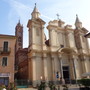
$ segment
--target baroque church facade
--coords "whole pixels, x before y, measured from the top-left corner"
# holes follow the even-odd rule
[[[90,72],[90,57],[89,46],[87,38],[84,37],[88,30],[83,27],[82,28],[82,23],[76,15],[75,28],[74,30],[71,25],[65,25],[64,26],[65,22],[59,19],[60,20],[54,20],[49,22],[47,27],[49,35],[49,39],[47,41],[44,32],[45,21],[44,21],[40,18],[40,14],[36,6],[36,4],[33,11],[31,14],[31,16],[32,16],[30,20],[28,20],[28,24],[27,24],[29,36],[29,44],[27,53],[28,59],[27,57],[27,62],[26,66],[27,66],[26,70],[24,68],[23,74],[26,71],[27,75],[27,79],[33,82],[33,86],[36,86],[41,80],[50,81],[57,81],[57,78],[62,78],[66,81],[64,82],[70,82],[70,80],[76,80],[82,78],[82,74],[86,72]],[[16,32],[18,39],[20,40],[16,42],[16,51],[18,46],[18,50],[20,50],[19,46],[21,46],[21,50],[23,41],[22,36],[23,38],[23,29],[19,30],[20,29],[19,27],[18,32]],[[19,35],[21,35],[21,38],[19,37],[18,36]],[[19,43],[20,42],[22,43]],[[18,43],[20,44],[17,44]]]

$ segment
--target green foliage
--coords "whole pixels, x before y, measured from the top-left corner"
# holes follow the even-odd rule
[[[65,84],[61,86],[65,87],[62,89],[64,90],[68,90],[68,86]]]
[[[6,86],[2,84],[0,86],[0,90],[3,90],[1,89],[6,88]]]
[[[50,90],[55,90],[56,87],[54,83],[53,82],[49,82],[48,87],[49,85]]]
[[[45,82],[40,82],[42,83],[38,86],[38,90],[45,90],[46,85]]]
[[[17,90],[17,89],[14,83],[9,83],[8,88],[7,86],[7,90]]]
[[[78,84],[82,84],[83,85],[86,87],[90,86],[90,79],[80,79],[79,81],[78,79]]]

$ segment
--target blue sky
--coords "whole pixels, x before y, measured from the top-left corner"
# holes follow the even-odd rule
[[[28,30],[26,26],[27,26],[28,19],[32,18],[31,17],[31,13],[34,7],[34,4],[37,3],[37,7],[39,11],[41,13],[41,17],[46,23],[46,27],[48,23],[51,20],[57,19],[56,13],[60,14],[60,19],[64,21],[66,23],[64,24],[69,24],[73,26],[74,29],[75,18],[76,20],[76,15],[77,13],[80,20],[82,23],[83,27],[84,27],[90,31],[90,10],[89,12],[90,6],[90,0],[0,0],[0,34],[7,34],[14,35],[15,31],[15,27],[18,22],[19,18],[21,22],[22,25],[23,23],[24,29],[24,47],[27,47],[28,45]],[[45,33],[47,34],[47,29],[45,29]]]

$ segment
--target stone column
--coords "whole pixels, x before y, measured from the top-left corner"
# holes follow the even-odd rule
[[[52,66],[53,76],[53,81],[55,81],[56,80],[55,75],[55,62],[53,57],[51,57],[52,62]]]
[[[36,74],[37,76],[36,71],[36,63],[34,58],[32,58],[32,73],[33,77],[32,75],[33,83],[33,87],[36,87]]]
[[[41,32],[42,36],[42,45],[46,44],[45,43],[44,32],[44,26],[42,24],[41,30],[42,34]]]
[[[62,59],[62,55],[60,53],[59,57],[59,61],[60,69],[60,76],[59,74],[60,77],[58,78],[62,78],[64,81],[63,74],[63,66]]]
[[[37,82],[37,76],[36,63],[36,58],[35,53],[32,53],[31,59],[32,65],[31,69],[32,71],[32,79],[33,87],[36,87],[37,83],[36,80]]]
[[[76,59],[74,57],[72,60],[73,64],[73,68],[72,66],[73,71],[74,79],[77,80],[77,76],[76,67]]]
[[[74,63],[74,59],[73,58],[69,56],[70,57],[69,60],[69,75],[70,73],[69,77],[70,83],[72,79],[73,81],[75,78],[75,70]]]
[[[49,36],[50,46],[52,46],[52,43],[53,39],[52,41],[53,35],[52,34],[52,30],[49,30]]]
[[[62,58],[60,57],[59,56],[60,68],[60,75],[63,79],[63,67],[62,69],[63,65],[62,62]]]
[[[86,72],[90,72],[90,63],[89,58],[86,58],[85,60],[85,64]]]
[[[81,61],[82,67],[82,74],[86,72],[85,61],[84,57]]]
[[[48,71],[47,62],[48,64],[47,59],[47,55],[45,54],[43,54],[43,61],[44,73],[44,79],[47,80],[48,80]]]
[[[76,56],[73,56],[73,62],[74,72],[75,76],[74,76],[76,80],[79,79],[80,79],[80,65],[79,61],[78,61]]]
[[[33,25],[31,31],[32,32],[31,36],[32,34],[32,41],[31,39],[33,45],[34,42],[35,44],[34,39],[34,33],[35,29],[34,31],[35,27]],[[30,37],[29,36],[29,38],[30,38]]]

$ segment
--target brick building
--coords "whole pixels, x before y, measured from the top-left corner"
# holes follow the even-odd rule
[[[23,48],[23,25],[21,25],[20,20],[19,21],[16,26],[15,31],[15,36],[17,37],[16,42],[15,49],[16,47],[15,51],[16,49],[15,54],[15,64],[16,70],[14,71],[16,71],[15,75],[15,79],[27,79],[28,77],[28,48]]]
[[[27,79],[28,77],[28,48],[23,48],[25,49],[21,49],[16,52],[16,64],[18,67],[18,72],[16,74],[16,78],[19,79]]]

